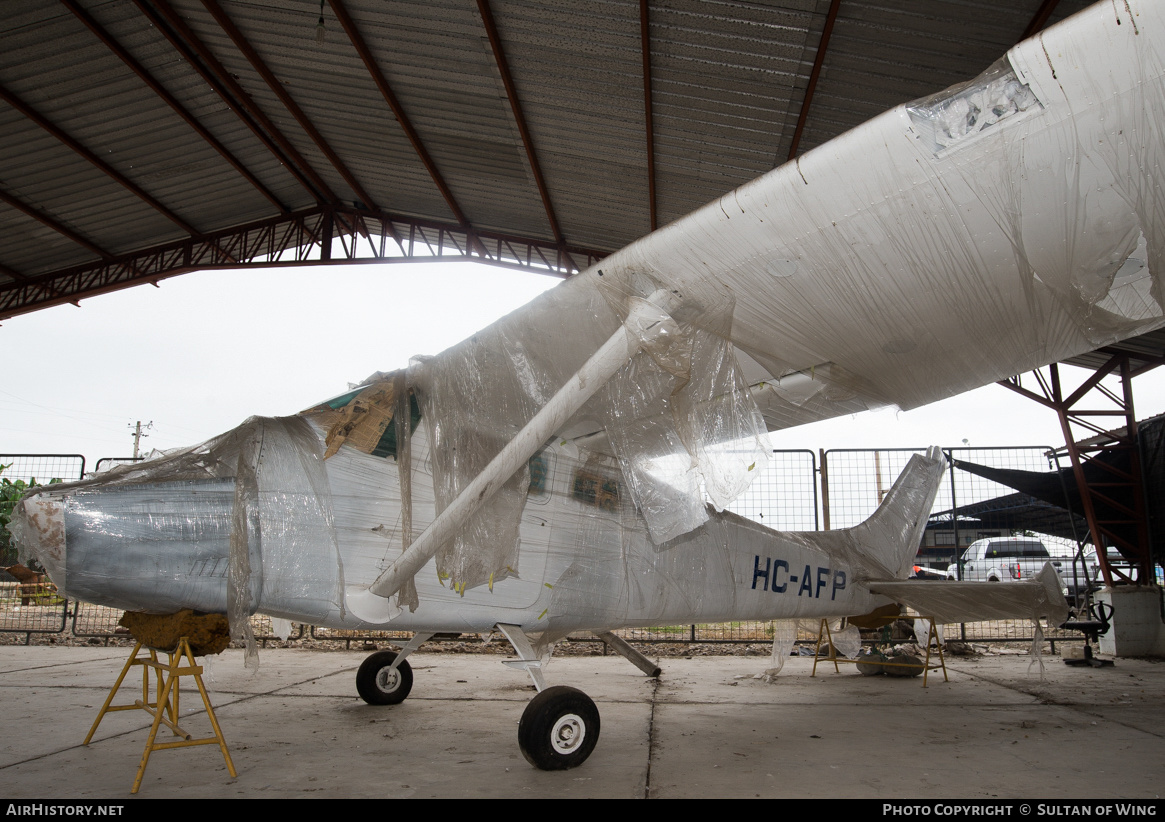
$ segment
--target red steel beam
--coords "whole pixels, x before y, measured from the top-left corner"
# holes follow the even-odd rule
[[[216,0],[202,0],[203,4],[223,30],[300,126],[304,130],[367,209],[376,211],[378,207],[360,183],[303,111],[268,67],[264,61]]]
[[[96,36],[117,56],[185,122],[217,152],[243,177],[282,213],[288,213],[289,209],[265,186],[218,140],[124,48],[80,6],[76,0],[60,0],[64,5]]]
[[[1151,579],[1149,551],[1139,458],[1136,446],[1136,424],[1131,385],[1132,373],[1128,354],[1117,354],[1100,367],[1065,399],[1057,363],[1049,365],[1049,379],[1045,379],[1039,370],[1035,372],[1044,397],[1020,387],[1017,378],[998,382],[1003,386],[1056,411],[1071,461],[1074,479],[1080,492],[1083,514],[1093,538],[1105,583],[1111,587],[1114,576],[1124,576],[1108,565],[1105,543],[1122,546],[1137,557],[1140,580]],[[1108,526],[1114,522],[1101,520],[1095,506],[1097,499],[1120,511],[1126,512],[1136,526],[1136,544],[1114,533]],[[1130,471],[1125,473],[1085,455],[1087,451],[1111,452],[1126,449],[1130,452]],[[1088,448],[1077,445],[1072,423],[1097,433],[1111,436],[1118,444]],[[1117,405],[1117,409],[1090,410],[1072,408],[1092,389],[1098,389]],[[1123,437],[1087,420],[1084,416],[1124,416],[1126,424]],[[1107,470],[1119,479],[1106,483],[1089,483],[1083,471],[1086,462]],[[1133,510],[1097,489],[1109,486],[1130,488]],[[1119,397],[1099,384],[1100,380],[1119,366],[1123,395]]]
[[[644,97],[649,203],[650,230],[654,231],[657,227],[656,184],[654,149],[654,134],[652,100],[652,85],[650,61],[651,50],[648,0],[639,0],[640,18],[640,32]]]
[[[1048,20],[1058,4],[1059,0],[1044,0],[1041,4],[1020,37],[1020,41],[1025,40],[1032,36],[1041,30],[1046,26]]]
[[[814,64],[810,74],[795,130],[792,138],[787,160],[795,159],[806,122],[818,79],[821,71],[831,35],[839,10],[841,0],[832,0],[817,49]]]
[[[15,270],[8,266],[0,263],[0,275],[6,276],[21,283],[28,283],[38,287],[44,288],[59,295],[50,283],[38,283],[35,278]],[[79,305],[79,301],[74,303]]]
[[[38,283],[34,278],[13,269],[1,263],[0,264],[0,275],[3,275],[25,284],[30,284],[35,288],[41,288],[45,290],[55,298],[59,297],[73,305],[80,306],[79,300],[74,298],[70,298],[62,292],[58,291],[51,283]]]
[[[0,318],[7,318],[52,305],[162,279],[195,270],[256,267],[441,261],[459,258],[564,277],[578,270],[571,255],[585,260],[588,265],[601,259],[606,252],[574,247],[563,248],[550,241],[492,232],[469,232],[462,226],[346,207],[321,207],[262,220],[201,237],[165,244],[94,264],[80,265],[0,286]],[[340,233],[349,237],[333,255],[329,225],[339,222],[355,226]],[[44,296],[44,288],[53,288],[55,296]]]
[[[565,239],[559,226],[540,165],[532,136],[529,131],[504,52],[500,36],[496,26],[488,0],[477,0],[477,4],[506,94],[530,164],[551,230],[557,244],[561,247],[565,247]]]

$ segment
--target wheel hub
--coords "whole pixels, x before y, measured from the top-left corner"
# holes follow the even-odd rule
[[[400,675],[395,668],[388,667],[382,669],[377,673],[376,680],[377,687],[384,693],[392,693],[400,686]]]
[[[551,743],[556,753],[568,755],[577,750],[584,740],[586,733],[585,724],[581,717],[575,714],[566,714],[556,721],[551,732]]]

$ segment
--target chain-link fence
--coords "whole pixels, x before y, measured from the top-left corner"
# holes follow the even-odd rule
[[[1042,475],[1059,468],[1051,447],[944,448],[950,466],[940,486],[916,562],[923,572],[940,571],[960,576],[960,558],[969,546],[980,539],[1023,535],[1043,542],[1063,573],[1072,569],[1079,546],[1071,535],[1087,533],[1078,518],[1068,511],[1015,491],[989,477],[1022,472]],[[873,514],[912,455],[923,449],[838,449],[822,454],[823,520],[832,529],[854,526]],[[1002,642],[1031,642],[1035,628],[1028,620],[1006,620],[957,626],[962,640]],[[1077,633],[1045,629],[1044,635],[1052,639],[1081,639]]]
[[[80,479],[84,475],[85,458],[81,455],[43,454],[11,454],[0,456],[0,568],[7,568],[17,563],[16,552],[6,529],[13,507],[26,488],[38,484],[48,484],[56,480],[69,481]],[[20,574],[8,574],[0,569],[0,583],[13,582]]]
[[[21,582],[0,582],[0,633],[15,632],[28,635],[36,633],[61,633],[67,629],[67,602],[57,595],[55,586],[43,580],[42,575],[35,575],[38,579]]]
[[[796,531],[813,531],[819,529],[819,506],[816,456],[812,450],[775,450],[771,452],[768,467],[728,509],[775,530]]]

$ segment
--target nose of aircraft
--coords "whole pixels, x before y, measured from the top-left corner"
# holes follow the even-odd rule
[[[252,614],[262,606],[271,614],[292,613],[305,620],[322,618],[336,607],[342,588],[342,565],[336,540],[328,470],[323,466],[323,434],[304,417],[252,418],[235,429],[204,443],[137,464],[121,466],[90,480],[42,487],[19,504],[10,525],[21,559],[37,558],[61,591],[71,598],[131,611],[162,614],[191,609],[202,612]]]
[[[115,478],[108,482],[94,481],[52,487],[22,500],[14,511],[10,527],[22,559],[33,557],[41,562],[53,581],[67,597],[126,610],[167,614],[184,608],[223,613],[227,606],[227,574],[235,480],[228,478],[119,484]]]

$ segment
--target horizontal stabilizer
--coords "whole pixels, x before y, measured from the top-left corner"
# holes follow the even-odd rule
[[[913,608],[920,614],[934,618],[939,624],[1018,618],[1038,619],[1045,616],[1051,625],[1059,625],[1067,620],[1069,611],[1059,574],[1051,564],[1046,564],[1041,572],[1032,579],[1010,583],[976,582],[960,582],[937,580],[917,580],[878,582],[870,584],[870,590]]]

